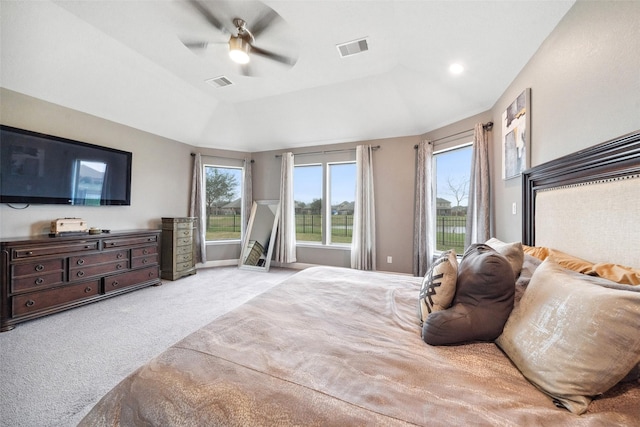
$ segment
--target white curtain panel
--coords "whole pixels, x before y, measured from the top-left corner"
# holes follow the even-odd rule
[[[295,210],[293,190],[294,156],[290,151],[282,155],[281,177],[280,200],[281,206],[279,224],[277,232],[275,261],[282,263],[291,263],[296,262]]]
[[[413,272],[415,276],[424,276],[430,267],[434,252],[435,230],[435,196],[433,174],[434,170],[433,163],[433,144],[428,141],[421,141],[418,145],[417,149],[415,198],[414,215],[414,240],[413,244],[414,250]]]
[[[195,253],[195,261],[203,264],[206,260],[206,224],[205,201],[205,197],[203,173],[201,154],[197,153],[194,157],[189,215],[196,218],[195,223],[197,231],[194,237]]]
[[[244,247],[244,235],[247,229],[247,227],[250,216],[253,203],[252,192],[252,161],[245,158],[244,163],[243,190],[243,204],[242,208],[243,222],[243,238],[242,236],[243,243],[241,247]]]
[[[465,247],[475,243],[482,243],[488,240],[490,236],[490,180],[489,165],[488,138],[487,133],[482,124],[479,123],[474,126],[474,138],[470,180],[469,189],[469,197],[466,226]]]
[[[351,246],[351,267],[355,269],[364,270],[376,270],[376,247],[375,224],[375,206],[373,172],[373,149],[371,145],[365,146],[361,145],[356,147],[356,195],[354,211],[352,245]]]

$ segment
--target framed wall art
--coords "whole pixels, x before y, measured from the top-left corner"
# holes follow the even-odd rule
[[[502,178],[505,180],[520,176],[523,171],[529,167],[530,161],[530,142],[531,136],[530,115],[530,99],[531,89],[527,88],[509,105],[502,115]]]

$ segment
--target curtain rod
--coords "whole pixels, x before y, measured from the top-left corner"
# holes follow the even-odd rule
[[[463,134],[473,131],[474,131],[474,128],[473,128],[462,131],[446,136],[433,140],[429,141],[429,143],[433,143],[446,139]],[[490,122],[487,123],[482,125],[484,130],[492,130],[494,123],[490,121]],[[418,145],[414,145],[414,149],[418,149]]]
[[[243,159],[238,158],[234,158],[222,156],[210,155],[205,155],[203,156],[210,157],[219,158],[223,159],[234,160],[241,160],[243,161],[247,159],[241,158]],[[195,157],[196,153],[191,153],[191,157]],[[252,159],[251,158],[250,163],[254,163],[255,161]]]
[[[346,149],[340,149],[328,150],[312,152],[300,153],[294,153],[294,156],[310,155],[323,154],[339,152],[355,151],[355,148],[350,148]],[[378,145],[371,148],[375,150],[382,148]],[[277,158],[282,157],[282,154],[276,154],[275,157]]]

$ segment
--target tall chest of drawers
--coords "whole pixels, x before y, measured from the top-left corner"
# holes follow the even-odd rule
[[[19,323],[86,304],[151,285],[160,285],[159,258],[160,230],[135,230],[96,235],[13,239],[0,242],[2,268],[0,294],[0,331],[8,331]]]
[[[164,279],[175,280],[188,275],[196,274],[194,251],[194,235],[195,217],[180,217],[172,218],[162,217],[162,238],[161,277]]]

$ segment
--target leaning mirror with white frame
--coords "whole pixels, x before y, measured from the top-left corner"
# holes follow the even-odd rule
[[[265,271],[269,270],[276,234],[280,212],[280,202],[277,200],[263,200],[259,201],[254,201],[251,212],[249,221],[243,242],[239,263],[239,268],[246,269]]]

